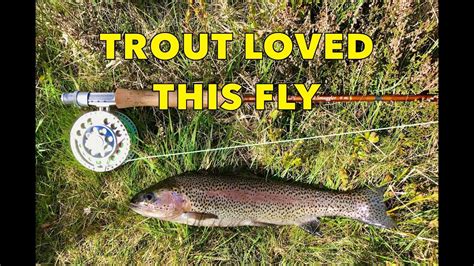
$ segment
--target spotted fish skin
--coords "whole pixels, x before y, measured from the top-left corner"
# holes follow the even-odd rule
[[[203,173],[187,173],[169,178],[143,191],[132,199],[131,207],[135,211],[145,216],[158,218],[164,220],[198,226],[219,226],[223,227],[248,225],[259,226],[271,224],[276,225],[299,225],[307,231],[313,231],[319,224],[317,217],[330,216],[337,216],[351,218],[369,224],[385,228],[392,228],[395,224],[392,219],[386,215],[386,209],[383,199],[384,188],[371,189],[367,188],[347,192],[323,191],[307,185],[281,181],[269,180],[255,176],[238,174],[230,175]]]

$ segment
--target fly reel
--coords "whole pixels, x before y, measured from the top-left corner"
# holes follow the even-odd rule
[[[72,151],[76,159],[84,166],[91,170],[98,172],[102,172],[109,171],[116,168],[132,157],[131,148],[136,141],[137,137],[137,129],[131,120],[125,115],[119,112],[93,111],[85,114],[76,121],[71,130],[70,137],[70,142]]]
[[[109,112],[109,103],[115,100],[108,93],[104,93],[98,97],[94,94],[97,99],[91,98],[90,95],[81,94],[79,91],[71,94],[63,94],[62,99],[63,103],[68,104],[73,104],[79,106],[97,106],[102,110],[89,112],[79,117],[72,127],[70,134],[70,144],[74,156],[82,165],[91,170],[98,172],[104,172],[112,170],[123,164],[129,159],[133,158],[132,147],[137,144],[138,136],[138,131],[131,119],[121,112]]]

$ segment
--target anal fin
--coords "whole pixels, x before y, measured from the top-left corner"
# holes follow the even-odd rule
[[[315,236],[321,237],[323,236],[319,229],[320,225],[320,223],[318,219],[315,219],[304,223],[301,223],[299,226],[305,231]]]
[[[254,221],[249,221],[248,225],[255,226],[270,226],[274,225],[274,224],[263,222],[258,221],[256,220],[252,220]]]

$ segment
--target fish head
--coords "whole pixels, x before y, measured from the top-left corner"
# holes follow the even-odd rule
[[[162,219],[171,219],[176,217],[190,210],[191,206],[189,199],[183,194],[171,189],[159,189],[157,190],[152,190],[144,191],[138,194],[132,198],[130,205],[131,209],[136,212],[144,216]]]

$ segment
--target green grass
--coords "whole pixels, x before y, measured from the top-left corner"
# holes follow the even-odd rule
[[[155,4],[145,2],[111,4],[93,1],[88,4],[67,4],[62,1],[38,1],[36,18],[37,44],[36,202],[36,254],[38,262],[49,263],[212,263],[308,263],[313,262],[354,263],[378,261],[424,263],[436,263],[438,252],[438,126],[411,128],[379,132],[375,135],[345,136],[285,144],[136,161],[106,173],[92,173],[75,161],[69,147],[69,131],[75,120],[85,111],[63,106],[59,99],[61,93],[79,89],[83,91],[113,91],[114,87],[150,90],[153,83],[172,82],[239,83],[248,94],[258,82],[280,82],[323,83],[319,93],[374,94],[437,92],[438,64],[437,1],[353,2],[329,1],[259,1],[244,3],[237,1],[218,1],[204,6],[170,2]],[[322,218],[323,238],[316,238],[295,227],[288,226],[255,228],[198,228],[147,219],[128,210],[129,199],[140,190],[168,177],[185,171],[212,168],[245,168],[268,175],[343,190],[370,185],[391,184],[385,196],[392,216],[399,223],[396,230],[383,230],[342,218]],[[256,111],[251,105],[234,112],[214,111],[162,111],[151,108],[138,108],[123,110],[137,125],[141,140],[136,152],[141,156],[333,133],[437,120],[438,112],[436,104],[410,103],[353,103],[349,104],[323,104],[310,111],[277,111],[273,103],[264,111]],[[267,33],[287,29],[296,32],[364,32],[374,39],[374,52],[370,58],[358,61],[327,61],[320,56],[306,63],[297,56],[280,62],[243,60],[243,32],[252,31]],[[143,61],[123,60],[123,51],[118,50],[118,59],[112,62],[105,60],[104,44],[99,41],[99,32],[140,32],[149,38],[159,32],[224,32],[229,30],[234,33],[229,60],[217,61],[212,48],[206,60],[190,61],[181,56],[166,62],[153,59]]]

